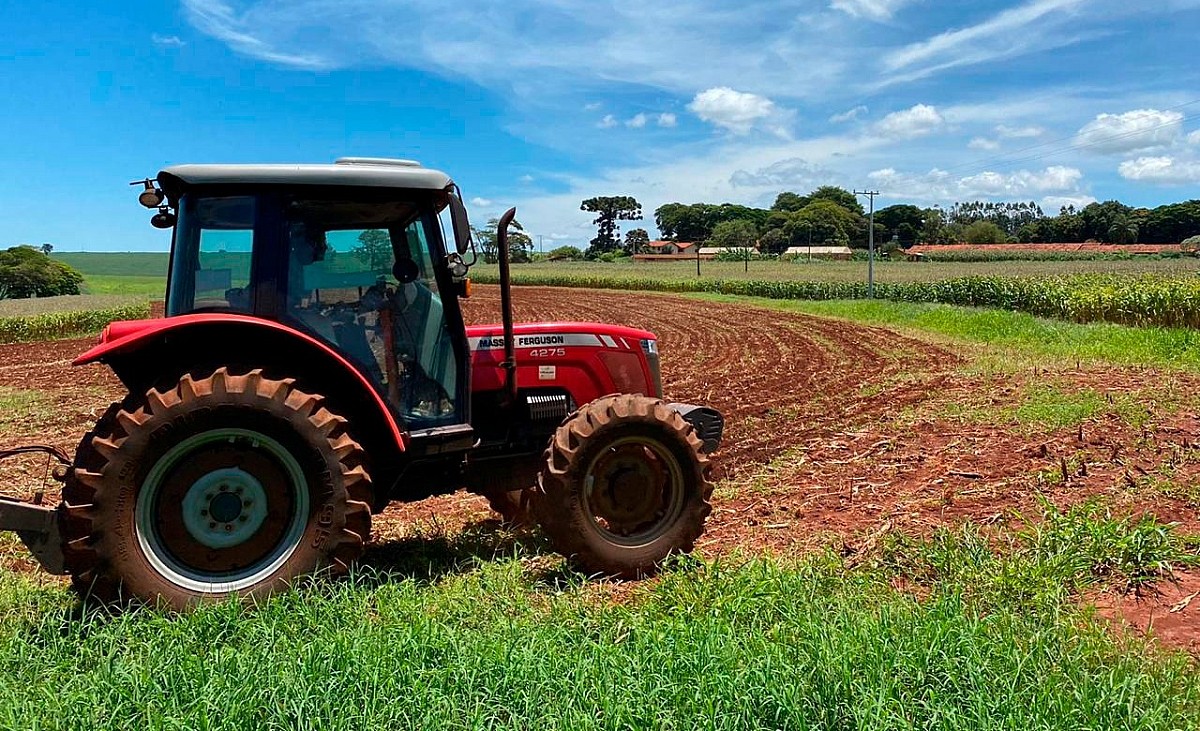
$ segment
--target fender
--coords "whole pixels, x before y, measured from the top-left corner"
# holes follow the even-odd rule
[[[391,444],[400,452],[406,451],[409,437],[375,387],[361,371],[327,344],[303,332],[276,321],[229,313],[199,313],[165,318],[112,322],[105,328],[97,345],[77,357],[71,364],[76,366],[100,362],[111,365],[124,382],[125,377],[118,366],[145,351],[158,346],[173,335],[184,334],[180,342],[213,342],[202,338],[193,338],[191,334],[200,329],[223,328],[248,329],[246,334],[255,339],[274,337],[302,345],[300,349],[324,357],[326,364],[335,369],[339,376],[352,378],[367,398],[360,401],[371,405],[370,410],[386,425]],[[213,350],[220,349],[214,343]]]

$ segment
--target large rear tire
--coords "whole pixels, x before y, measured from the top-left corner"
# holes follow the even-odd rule
[[[107,601],[133,598],[176,609],[234,594],[261,598],[284,588],[297,579],[318,572],[342,573],[360,556],[370,532],[371,481],[364,466],[364,450],[346,433],[346,421],[323,406],[323,398],[296,390],[292,380],[270,380],[257,370],[238,376],[223,368],[198,377],[186,375],[172,388],[150,391],[112,406],[80,443],[64,491],[61,523],[67,567],[79,592]]]
[[[711,484],[706,481],[707,460],[691,425],[661,400],[635,395],[603,397],[581,408],[558,428],[545,454],[545,463],[531,501],[534,513],[553,546],[587,572],[625,578],[639,578],[653,573],[670,554],[691,552],[710,512]]]

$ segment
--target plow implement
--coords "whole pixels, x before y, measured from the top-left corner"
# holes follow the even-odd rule
[[[34,501],[26,501],[0,495],[0,531],[14,531],[43,568],[51,574],[62,575],[66,573],[59,526],[59,510],[55,507],[42,505],[42,492],[35,494]],[[60,450],[43,444],[0,451],[0,461],[20,455],[44,453],[59,462],[63,469],[70,467],[70,459]],[[60,477],[61,473],[56,470],[55,477]]]

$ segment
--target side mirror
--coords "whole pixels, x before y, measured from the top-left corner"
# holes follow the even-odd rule
[[[456,249],[459,255],[464,255],[472,246],[470,226],[466,209],[455,187],[449,196],[452,223],[454,229]]]

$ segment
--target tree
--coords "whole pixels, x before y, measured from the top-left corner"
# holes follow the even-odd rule
[[[42,297],[79,294],[83,276],[76,270],[62,262],[52,259],[38,249],[24,244],[0,252],[0,299],[7,297],[14,298]]]
[[[966,242],[972,244],[991,244],[1004,243],[1007,238],[1003,229],[993,221],[979,220],[967,226],[963,235]]]
[[[643,228],[636,228],[627,232],[625,239],[625,251],[631,255],[641,253],[650,240],[648,232]]]
[[[576,261],[584,258],[584,252],[580,249],[574,246],[564,245],[551,250],[547,255],[547,259],[551,261]]]
[[[38,248],[42,253],[47,255],[51,254],[54,248],[52,244],[48,243],[44,243]]]
[[[1118,244],[1129,244],[1137,242],[1139,228],[1137,223],[1133,221],[1131,217],[1127,216],[1114,216],[1111,220],[1107,235],[1110,242]]]
[[[776,228],[765,231],[761,236],[759,240],[760,253],[778,255],[784,253],[790,244],[788,236],[783,228]]]
[[[771,208],[771,211],[788,213],[794,213],[800,211],[812,201],[808,197],[797,194],[793,192],[782,192],[776,198],[774,203]]]
[[[499,261],[498,241],[497,237],[499,218],[491,218],[484,229],[472,227],[473,237],[479,252],[485,263],[494,264]],[[508,236],[511,263],[526,263],[530,261],[533,244],[531,237],[524,233],[524,229],[518,221],[514,219],[510,225]]]
[[[860,218],[839,204],[827,198],[816,199],[796,214],[785,228],[793,246],[806,245],[810,232],[812,243],[820,245],[850,245],[851,234],[855,232]]]
[[[643,218],[641,204],[632,196],[601,196],[583,200],[579,209],[598,214],[593,222],[598,228],[597,236],[592,239],[587,253],[590,258],[604,253],[613,252],[619,248],[620,240],[617,234],[617,222],[621,220],[639,220]]]
[[[1082,235],[1087,239],[1094,239],[1104,241],[1110,241],[1109,232],[1114,222],[1120,218],[1128,218],[1133,212],[1132,208],[1114,200],[1098,203],[1091,203],[1079,212],[1083,225]]]
[[[394,255],[389,234],[382,229],[362,230],[357,239],[359,243],[351,252],[372,271],[387,269],[392,262]]]
[[[901,246],[910,246],[916,243],[916,239],[924,224],[925,212],[916,206],[900,204],[886,207],[876,211],[875,216],[876,223],[883,226],[883,233],[887,236],[893,234],[897,236]]]
[[[865,213],[862,205],[852,192],[837,186],[826,185],[819,187],[809,195],[810,203],[822,200],[832,201],[850,213],[862,217]]]
[[[758,236],[758,231],[754,224],[747,220],[732,220],[722,222],[716,225],[709,240],[710,245],[725,248],[752,248],[756,243]]]

